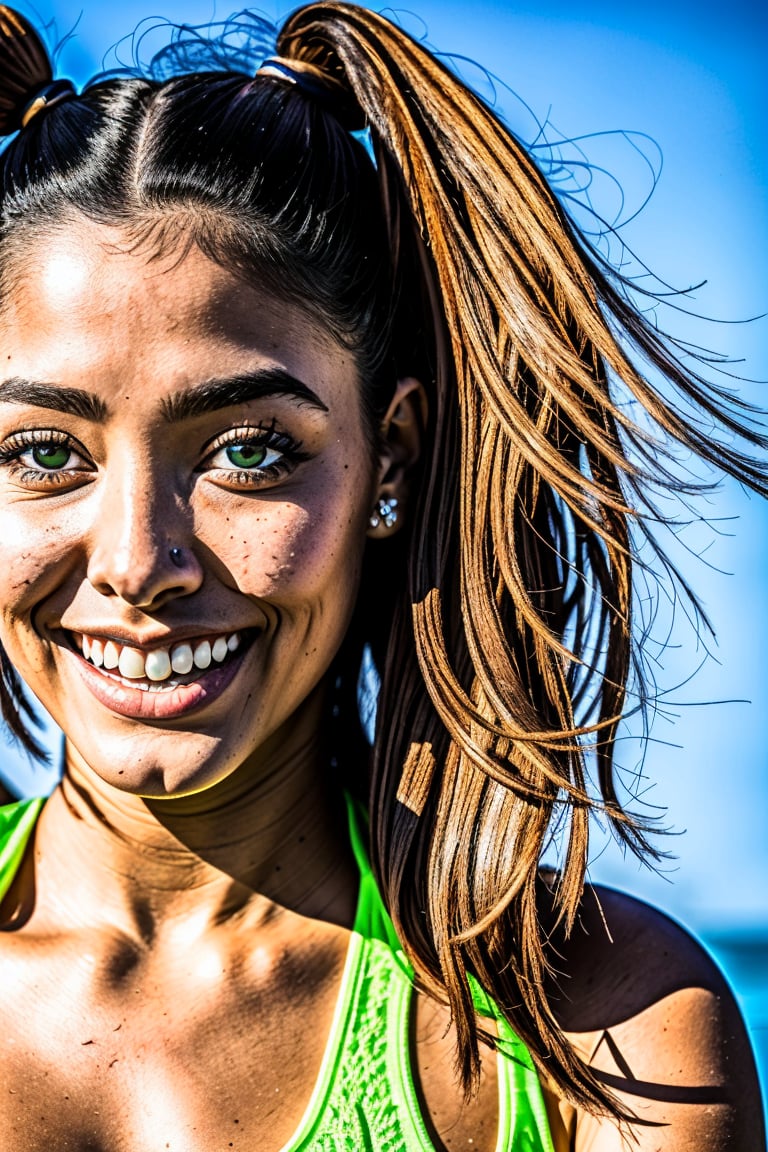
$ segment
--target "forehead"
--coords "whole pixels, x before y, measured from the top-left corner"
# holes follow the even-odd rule
[[[43,307],[50,319],[64,313],[72,322],[93,322],[127,305],[133,309],[160,304],[172,312],[204,319],[221,298],[244,286],[233,274],[205,257],[197,247],[181,243],[166,250],[152,250],[149,245],[137,243],[118,229],[77,218],[23,235],[22,241],[12,245],[3,270],[6,287],[0,306],[0,315],[16,315]]]
[[[347,403],[350,389],[358,390],[358,375],[353,355],[298,304],[280,298],[264,287],[246,281],[207,257],[195,246],[156,253],[135,245],[118,230],[83,221],[34,237],[13,253],[0,308],[0,339],[5,375],[27,374],[54,381],[65,375],[86,375],[91,383],[104,388],[139,378],[144,382],[164,380],[174,388],[207,375],[242,369],[245,361],[277,364],[301,379],[308,374],[323,387],[344,392]]]

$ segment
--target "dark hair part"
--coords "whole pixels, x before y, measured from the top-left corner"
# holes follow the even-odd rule
[[[279,32],[278,53],[313,69],[348,95],[337,109],[278,79],[213,70],[160,80],[131,78],[105,79],[40,114],[9,144],[2,161],[0,255],[11,274],[28,238],[78,215],[121,228],[139,244],[196,244],[214,259],[310,308],[357,355],[372,439],[398,374],[420,373],[430,396],[429,446],[408,524],[391,542],[371,544],[356,615],[337,664],[345,730],[358,728],[356,689],[362,647],[369,643],[381,673],[370,797],[373,860],[389,910],[423,988],[449,1003],[458,1034],[458,1066],[467,1091],[478,1074],[478,1027],[467,975],[479,980],[559,1088],[582,1107],[624,1113],[564,1038],[552,1012],[549,932],[556,923],[572,927],[584,886],[590,811],[598,809],[633,851],[650,852],[644,823],[621,805],[614,774],[614,744],[629,685],[643,692],[633,629],[632,575],[639,531],[652,541],[653,491],[689,491],[674,465],[677,445],[765,492],[766,468],[726,441],[734,435],[766,448],[744,405],[702,377],[632,304],[622,277],[605,266],[568,219],[529,155],[490,109],[427,51],[382,16],[346,3],[315,3],[294,12]],[[568,846],[546,918],[538,866],[553,820],[566,818]],[[371,129],[376,165],[349,133],[350,110]],[[200,40],[175,46],[176,59],[198,60]],[[663,397],[648,377],[660,371],[673,398]],[[5,669],[4,709],[12,706],[13,676]]]

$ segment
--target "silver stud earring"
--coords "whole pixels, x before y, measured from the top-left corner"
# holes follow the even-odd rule
[[[388,529],[393,527],[397,521],[398,514],[397,510],[398,504],[397,498],[393,497],[388,498],[384,497],[380,497],[377,501],[374,510],[369,518],[369,526],[373,529],[378,528],[382,523]]]

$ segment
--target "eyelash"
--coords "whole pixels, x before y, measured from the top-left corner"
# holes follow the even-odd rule
[[[66,434],[55,430],[33,429],[10,436],[0,447],[0,467],[9,467],[12,473],[23,483],[31,485],[54,485],[65,483],[68,476],[81,475],[91,468],[35,469],[21,464],[21,456],[37,447],[52,446],[67,448],[74,456],[84,459],[84,455],[74,440]]]
[[[253,425],[233,429],[216,438],[207,448],[204,464],[208,464],[210,472],[227,483],[242,487],[254,487],[258,484],[290,474],[299,463],[309,459],[309,455],[302,451],[302,443],[285,433],[277,432],[275,419],[268,425]],[[210,462],[218,453],[226,450],[246,447],[269,449],[280,454],[280,459],[263,467],[258,465],[245,469],[224,469],[210,467]]]
[[[203,465],[197,471],[211,473],[219,481],[242,488],[255,488],[259,485],[289,474],[300,463],[309,458],[308,454],[302,451],[302,443],[287,434],[278,432],[274,420],[268,425],[252,425],[231,429],[207,445]],[[21,464],[21,457],[37,447],[52,446],[68,449],[71,454],[85,461],[85,454],[68,434],[52,429],[34,429],[18,433],[8,438],[0,447],[0,467],[7,467],[22,484],[53,487],[88,472],[91,468],[76,467],[43,469],[35,469]],[[220,468],[210,467],[213,457],[229,448],[247,448],[271,450],[280,457],[263,467],[258,465],[246,468]]]

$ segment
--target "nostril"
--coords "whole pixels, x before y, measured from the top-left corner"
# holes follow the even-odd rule
[[[112,550],[104,546],[93,553],[88,568],[88,581],[102,596],[117,597],[132,607],[144,610],[155,610],[172,598],[188,595],[199,588],[203,577],[202,569],[192,549],[181,545],[168,546],[167,540],[157,544],[145,543],[143,547],[130,550],[118,547]]]

